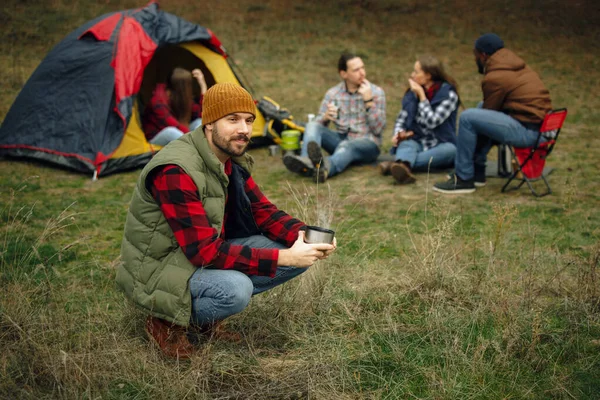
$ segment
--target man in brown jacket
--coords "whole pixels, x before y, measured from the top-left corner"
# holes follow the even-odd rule
[[[546,114],[552,107],[549,93],[536,72],[529,68],[523,60],[511,51],[505,48],[502,39],[495,34],[489,33],[479,37],[475,43],[474,53],[479,72],[484,75],[482,83],[483,101],[477,108],[464,111],[460,116],[455,163],[455,172],[448,181],[434,184],[434,190],[443,193],[473,193],[476,187],[485,186],[485,169],[487,153],[494,142],[508,144],[519,148],[535,146],[541,124]]]

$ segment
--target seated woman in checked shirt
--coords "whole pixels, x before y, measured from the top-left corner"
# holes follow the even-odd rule
[[[402,184],[413,183],[416,179],[412,172],[453,167],[456,151],[456,121],[457,111],[460,101],[457,91],[456,81],[446,73],[441,62],[433,56],[422,56],[414,63],[414,69],[408,82],[409,87],[402,101],[402,108],[395,122],[392,140],[394,157],[395,161],[380,162],[379,169],[383,175],[392,175],[396,182]]]
[[[153,92],[150,102],[145,108],[142,118],[143,129],[147,140],[152,144],[163,146],[189,132],[201,126],[202,100],[207,88],[204,76],[200,69],[195,69],[191,72],[185,69],[177,67],[170,74],[166,84],[162,83],[157,85]],[[193,88],[193,78],[197,81],[200,87],[200,99],[194,99]]]

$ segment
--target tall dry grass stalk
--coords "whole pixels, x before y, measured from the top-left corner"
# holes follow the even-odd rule
[[[329,188],[326,196],[319,196],[318,189],[315,196],[310,196],[310,190],[304,185],[300,188],[294,188],[287,181],[287,190],[294,205],[292,215],[294,215],[308,225],[314,225],[326,228],[332,228],[334,214],[333,209],[334,195]],[[304,309],[309,309],[318,308],[326,296],[325,289],[330,282],[328,274],[325,270],[331,261],[325,260],[317,263],[300,276],[299,283],[292,291],[288,291],[286,294],[295,308]]]

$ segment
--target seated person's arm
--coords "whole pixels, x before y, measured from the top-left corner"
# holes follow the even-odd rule
[[[366,111],[367,123],[370,133],[376,136],[381,136],[385,128],[386,124],[386,101],[385,94],[382,90],[374,93],[373,96],[373,100],[370,105]]]
[[[489,110],[502,111],[502,110],[506,95],[506,91],[501,82],[496,81],[488,78],[483,81],[482,85],[483,97],[483,108]]]
[[[429,129],[434,129],[443,123],[458,107],[458,96],[455,91],[449,91],[449,96],[436,106],[435,110],[432,109],[431,105],[427,99],[419,102],[418,109],[424,126]]]
[[[328,105],[333,102],[333,99],[329,93],[330,92],[327,92],[324,97],[322,101],[317,115],[315,119],[315,121],[322,124],[326,126],[329,124],[330,119],[327,115],[328,109]]]
[[[403,109],[399,113],[396,119],[394,126],[392,137],[392,142],[393,146],[397,146],[399,143],[401,138],[400,133],[406,131],[406,127],[405,124],[408,113],[407,111]]]

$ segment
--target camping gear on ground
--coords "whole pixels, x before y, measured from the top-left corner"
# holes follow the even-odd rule
[[[514,164],[513,172],[506,183],[502,188],[502,192],[519,189],[525,182],[536,197],[541,197],[546,195],[552,193],[550,186],[544,174],[545,161],[554,148],[560,132],[567,115],[567,108],[553,110],[546,115],[540,129],[536,143],[539,143],[543,136],[547,141],[536,146],[527,148],[518,148],[509,146],[513,158]],[[546,191],[542,193],[536,192],[531,183],[541,179],[545,183]],[[510,183],[515,179],[520,180],[519,184],[515,186],[509,187]]]
[[[269,155],[272,156],[277,156],[281,154],[281,150],[282,150],[280,146],[276,144],[272,145],[269,145],[268,150],[269,148]]]
[[[264,116],[266,120],[265,131],[265,135],[285,149],[282,135],[285,130],[294,130],[299,132],[298,143],[305,129],[304,124],[296,121],[289,111],[281,106],[270,98],[265,96],[258,101],[258,108]]]
[[[293,151],[295,152],[300,150],[300,142],[301,132],[298,130],[292,129],[294,130],[285,130],[281,132],[281,141],[280,145],[283,150],[288,151]]]
[[[241,76],[219,40],[210,30],[160,10],[157,3],[152,2],[145,7],[106,14],[86,23],[71,33],[52,49],[25,84],[0,127],[0,155],[31,158],[99,176],[145,165],[160,147],[149,144],[141,128],[140,116],[157,83],[164,83],[171,69],[177,66],[190,70],[201,68],[209,87],[218,82],[230,82],[238,84],[252,92],[248,85],[240,80]],[[252,143],[260,142],[264,135],[265,121],[261,113],[257,111],[252,134]]]

